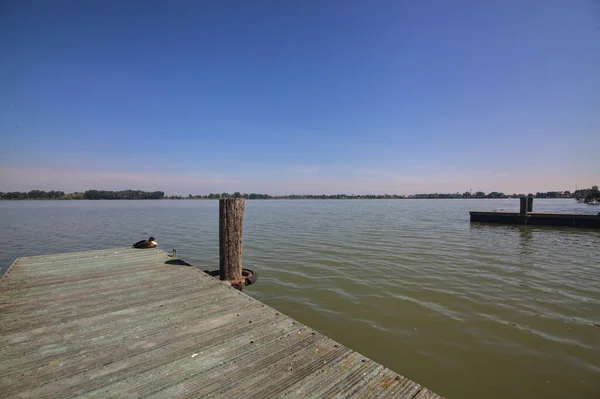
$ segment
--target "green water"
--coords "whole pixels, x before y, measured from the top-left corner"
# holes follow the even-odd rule
[[[358,201],[247,201],[244,228],[244,266],[259,271],[260,282],[244,291],[355,350],[449,398],[600,398],[600,230],[479,225],[468,223],[468,210],[518,210],[517,200],[366,200]],[[132,245],[134,241],[154,235],[163,250],[177,249],[180,257],[205,269],[218,269],[218,201],[32,201],[18,202],[0,201],[0,266],[4,269],[18,256]],[[599,212],[595,207],[576,204],[573,200],[535,200],[535,210]]]

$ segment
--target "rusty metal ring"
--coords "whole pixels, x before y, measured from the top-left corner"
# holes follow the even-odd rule
[[[252,270],[243,268],[242,271],[242,278],[238,280],[230,280],[229,283],[233,286],[238,286],[243,284],[247,286],[255,283],[258,279],[258,274]],[[205,270],[204,272],[214,277],[218,276],[220,272],[217,270],[211,271]]]

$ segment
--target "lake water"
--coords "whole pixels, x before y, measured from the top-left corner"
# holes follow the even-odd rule
[[[244,266],[260,273],[259,283],[243,291],[394,370],[449,398],[600,398],[600,230],[469,224],[468,210],[518,210],[519,200],[460,200],[246,201],[244,232]],[[204,269],[218,269],[218,201],[0,201],[0,266],[3,272],[17,256],[128,246],[153,234],[163,250],[177,249],[179,257]],[[534,211],[575,211],[598,213],[598,207],[579,205],[573,200],[534,200]]]

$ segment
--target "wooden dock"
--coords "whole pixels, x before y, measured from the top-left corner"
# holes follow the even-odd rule
[[[501,224],[528,225],[560,226],[569,227],[592,228],[600,228],[600,215],[586,214],[553,213],[539,212],[529,212],[526,214],[522,214],[515,212],[491,211],[470,211],[470,218],[471,222],[497,223]]]
[[[79,397],[83,398],[134,397],[164,398],[221,397],[229,398],[308,397],[365,397],[431,399],[440,397],[416,383],[351,350],[238,290],[222,285],[219,281],[157,249],[116,248],[103,250],[18,258],[0,281],[0,398]]]
[[[521,225],[533,225],[556,226],[572,227],[595,228],[600,228],[600,213],[596,214],[552,213],[554,212],[533,212],[533,197],[520,197],[520,212],[492,211],[470,211],[470,222],[476,222]]]

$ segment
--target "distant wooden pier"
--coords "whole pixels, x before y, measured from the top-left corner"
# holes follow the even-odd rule
[[[187,398],[211,396],[227,398],[312,397],[365,397],[431,399],[440,397],[420,385],[344,346],[238,290],[232,288],[157,249],[116,248],[112,249],[18,258],[0,280],[0,398],[107,398],[112,397]]]
[[[470,221],[474,222],[497,223],[502,224],[525,225],[564,226],[569,227],[592,228],[600,228],[600,215],[588,214],[559,213],[537,212],[533,212],[533,197],[522,197],[520,200],[520,212],[490,211],[470,211]]]

